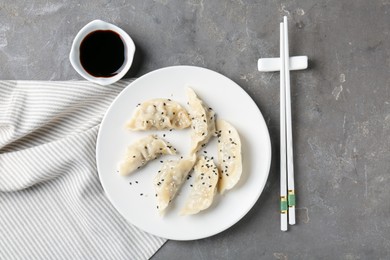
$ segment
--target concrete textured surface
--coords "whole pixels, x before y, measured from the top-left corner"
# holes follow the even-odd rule
[[[228,230],[211,238],[189,242],[170,241],[157,252],[152,259],[388,259],[390,250],[390,17],[390,0],[328,0],[318,1],[308,0],[294,1],[196,0],[113,1],[107,0],[85,1],[38,1],[5,0],[0,3],[0,79],[72,80],[80,78],[70,65],[68,55],[73,37],[82,26],[96,18],[117,24],[132,36],[137,46],[137,61],[128,76],[139,76],[161,67],[183,64],[202,66],[219,72],[229,77],[243,87],[255,101],[263,113],[269,128],[273,145],[273,157],[269,180],[261,197],[253,209],[238,223]],[[310,69],[292,73],[292,104],[296,181],[298,201],[297,224],[285,233],[279,231],[278,199],[279,195],[279,73],[258,73],[256,66],[257,58],[278,56],[279,24],[283,15],[287,15],[290,22],[290,54],[295,55],[308,55]]]

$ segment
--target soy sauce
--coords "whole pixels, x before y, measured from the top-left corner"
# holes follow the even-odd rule
[[[119,73],[119,70],[125,62],[125,47],[120,35],[113,31],[109,30],[97,30],[88,34],[82,41],[80,45],[80,62],[84,69],[91,75],[95,77],[112,77]]]

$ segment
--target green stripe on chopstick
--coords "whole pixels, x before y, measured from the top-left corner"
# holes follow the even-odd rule
[[[288,206],[291,207],[295,206],[296,205],[296,201],[295,192],[290,190],[289,189],[288,196]]]
[[[280,209],[282,214],[286,214],[287,213],[288,205],[287,198],[284,196],[281,197],[280,205]]]

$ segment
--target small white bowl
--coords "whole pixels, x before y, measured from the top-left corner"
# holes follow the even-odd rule
[[[73,41],[69,57],[71,63],[73,67],[81,76],[90,81],[102,85],[108,85],[113,83],[121,79],[128,71],[132,64],[134,56],[135,50],[135,45],[133,41],[129,35],[125,31],[118,27],[112,24],[99,20],[94,20],[83,27],[78,33]],[[124,44],[125,48],[125,56],[124,63],[117,74],[111,77],[96,77],[90,74],[85,70],[81,64],[80,59],[80,45],[83,39],[90,33],[97,30],[110,30],[115,32],[119,34]]]

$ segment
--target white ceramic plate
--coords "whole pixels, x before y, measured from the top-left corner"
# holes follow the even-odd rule
[[[97,163],[99,175],[102,185],[109,199],[115,208],[131,223],[143,230],[161,237],[177,240],[191,240],[209,237],[225,230],[240,220],[253,206],[258,199],[264,187],[268,176],[271,159],[271,149],[269,133],[262,115],[255,103],[245,91],[235,83],[223,75],[207,69],[189,66],[176,66],[161,69],[151,72],[137,79],[124,89],[109,108],[102,122],[97,140]],[[171,157],[165,156],[152,162],[131,175],[124,177],[117,174],[117,165],[123,156],[127,146],[139,138],[154,133],[172,143],[179,152],[179,156],[188,154],[190,146],[190,130],[134,132],[126,130],[124,126],[131,116],[137,104],[152,98],[169,98],[178,102],[187,108],[186,88],[190,84],[201,99],[215,111],[218,117],[226,120],[236,127],[240,135],[242,143],[243,165],[242,177],[237,185],[223,195],[218,194],[210,208],[196,215],[190,216],[180,216],[179,212],[183,205],[188,194],[193,178],[187,181],[165,215],[161,217],[157,212],[153,182],[153,178],[161,166],[160,160],[165,160]],[[216,157],[216,142],[214,138],[204,149],[208,155]]]

